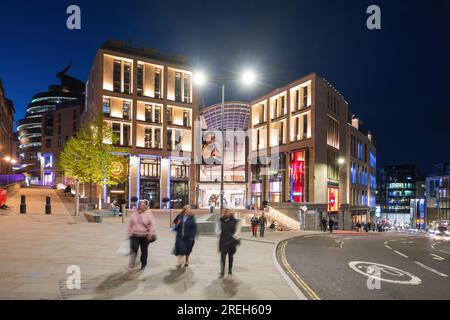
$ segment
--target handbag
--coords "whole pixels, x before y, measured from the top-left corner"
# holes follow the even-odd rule
[[[152,243],[156,241],[157,239],[157,238],[156,234],[153,235],[148,238],[148,239],[150,243]]]
[[[118,249],[116,253],[119,255],[126,256],[130,255],[131,251],[130,244],[130,240],[129,238],[122,242],[122,243]]]

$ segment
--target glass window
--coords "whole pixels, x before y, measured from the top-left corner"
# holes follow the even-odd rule
[[[181,74],[180,72],[176,72],[175,75],[175,101],[181,102]]]
[[[155,68],[155,80],[154,78],[155,88],[154,90],[155,94],[155,98],[161,98],[161,69],[159,68]]]
[[[111,108],[110,107],[110,99],[108,98],[103,98],[103,112],[104,116],[109,117],[110,117]]]
[[[130,101],[123,101],[123,119],[129,120],[130,118],[130,111],[131,107],[130,109],[131,104]]]
[[[127,94],[131,93],[131,63],[129,62],[124,62],[124,93],[128,93]]]
[[[142,64],[138,64],[137,67],[137,94],[138,96],[142,96],[143,92],[143,81],[144,65]]]
[[[115,59],[113,65],[113,91],[116,92],[121,92],[121,60],[119,60]]]

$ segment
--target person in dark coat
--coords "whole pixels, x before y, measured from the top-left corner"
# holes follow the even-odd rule
[[[267,222],[267,218],[265,216],[263,211],[260,216],[259,221],[260,237],[264,237],[264,233]]]
[[[322,231],[325,232],[327,231],[327,222],[325,217],[323,217],[321,222],[322,224]]]
[[[189,205],[185,205],[181,213],[177,215],[173,222],[176,233],[176,238],[174,252],[178,259],[177,267],[180,268],[184,265],[184,267],[189,267],[189,258],[195,243],[195,239],[197,235],[197,224],[195,218]]]
[[[331,218],[330,217],[329,224],[329,229],[331,234],[333,231],[333,230],[335,223],[333,219]]]
[[[257,230],[259,223],[259,219],[256,213],[255,213],[253,217],[252,216],[251,221],[252,233],[253,237],[257,237]]]
[[[219,236],[219,251],[221,256],[220,265],[220,270],[219,279],[223,278],[225,273],[225,268],[226,258],[228,255],[228,275],[230,278],[232,277],[233,259],[234,254],[236,253],[237,247],[240,243],[239,237],[240,231],[241,226],[238,220],[234,217],[234,213],[231,209],[227,208],[217,224],[217,229],[216,231]]]

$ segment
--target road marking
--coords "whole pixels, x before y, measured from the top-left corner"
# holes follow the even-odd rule
[[[408,256],[396,250],[394,250],[394,252],[401,256],[405,258],[408,258]]]
[[[448,277],[449,276],[436,270],[421,263],[417,261],[415,261],[415,263],[423,268],[428,270],[440,276],[444,277]]]
[[[404,241],[401,243],[406,244],[410,244],[414,242],[412,241]]]
[[[421,279],[414,275],[408,272],[394,267],[372,262],[360,261],[352,261],[347,265],[353,270],[358,273],[368,277],[374,279],[391,283],[399,284],[412,285],[417,285],[421,284]],[[373,272],[374,267],[380,269],[380,275],[375,275]],[[385,277],[381,277],[382,274]]]
[[[390,246],[386,245],[385,246],[385,247],[392,250],[392,248]]]
[[[436,250],[435,247],[435,245],[440,243],[443,241],[439,241],[434,243],[430,246],[435,250]]]
[[[443,250],[438,250],[441,252],[448,254],[450,254],[450,252]]]
[[[442,257],[435,254],[431,254],[433,253],[430,254],[434,257],[432,258],[440,261],[443,260],[444,260],[446,259]]]
[[[293,269],[290,265],[287,260],[285,251],[288,241],[286,241],[281,244],[280,251],[282,262],[284,266],[288,272],[294,279],[297,283],[307,294],[312,300],[320,300],[319,296],[309,287]]]

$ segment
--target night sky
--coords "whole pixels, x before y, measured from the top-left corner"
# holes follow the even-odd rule
[[[416,164],[427,174],[435,163],[450,160],[450,18],[450,0],[408,1],[349,0],[321,1],[260,1],[233,0],[219,1],[32,1],[2,0],[0,11],[0,73],[7,96],[13,100],[16,108],[16,120],[24,116],[25,108],[34,93],[46,90],[49,85],[58,81],[54,75],[72,61],[70,74],[85,81],[97,49],[109,38],[130,41],[133,45],[157,48],[165,54],[180,54],[189,56],[194,66],[211,74],[233,74],[248,66],[257,71],[260,83],[256,88],[243,90],[236,82],[227,84],[226,99],[249,100],[313,71],[329,80],[346,98],[352,111],[363,119],[364,125],[375,134],[377,142],[378,165],[409,163]],[[82,14],[82,30],[69,31],[66,27],[66,7],[71,4],[80,5]],[[382,30],[369,31],[366,26],[366,7],[374,3],[381,7]],[[219,87],[209,86],[204,92],[206,104],[218,102],[220,98]]]

